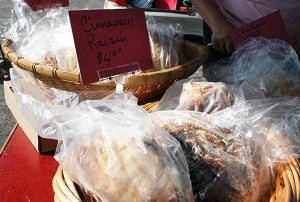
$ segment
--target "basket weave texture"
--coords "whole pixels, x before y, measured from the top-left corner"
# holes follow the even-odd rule
[[[300,201],[300,165],[298,159],[294,158],[289,158],[285,164],[278,165],[274,167],[275,177],[274,185],[274,190],[269,200],[271,202],[296,202]],[[53,188],[55,194],[54,199],[55,202],[65,202],[70,201],[75,202],[79,202],[83,201],[78,191],[79,191],[76,185],[62,169],[60,166],[59,166],[55,175],[52,182]]]
[[[272,168],[275,174],[275,178],[273,186],[273,191],[270,197],[269,202],[300,202],[300,164],[298,158],[290,158],[286,159],[286,163],[276,165]],[[61,202],[70,201],[79,202],[84,201],[82,198],[82,194],[80,190],[76,185],[70,178],[67,173],[64,172],[60,166],[59,166],[55,175],[52,182],[53,188],[55,194],[54,199],[55,202]],[[149,112],[154,111],[159,101],[152,101],[140,106]],[[93,201],[93,199],[90,200]]]
[[[124,86],[124,90],[128,91],[132,91],[139,101],[144,101],[157,96],[163,94],[168,87],[177,80],[189,77],[191,75],[203,64],[208,55],[208,50],[206,46],[185,40],[183,40],[179,43],[188,62],[174,67],[157,71],[141,73],[128,78]],[[82,85],[80,73],[64,71],[60,69],[30,61],[22,56],[18,56],[10,47],[13,43],[13,41],[9,39],[5,39],[1,45],[5,57],[15,66],[32,72],[46,85],[50,87],[61,88],[70,90],[84,88],[88,90],[106,89],[110,90],[114,90],[116,86],[114,82],[99,83],[99,82],[88,85]]]

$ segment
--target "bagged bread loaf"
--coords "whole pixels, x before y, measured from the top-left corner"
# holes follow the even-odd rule
[[[276,39],[267,39],[260,37],[256,38],[250,38],[240,45],[234,52],[230,58],[227,58],[207,66],[204,70],[204,75],[206,79],[210,81],[223,82],[229,85],[236,85],[239,89],[239,96],[248,100],[253,99],[258,99],[293,96],[300,96],[300,62],[296,52],[290,44],[284,41]]]
[[[180,24],[175,25],[171,24],[163,23],[156,23],[153,17],[147,20],[147,27],[148,31],[152,57],[153,65],[153,69],[157,71],[159,70],[166,69],[177,66],[177,65],[186,63],[186,59],[181,46],[180,40],[183,40],[183,35],[182,28]]]
[[[201,113],[189,111],[165,111],[153,112],[151,115],[155,123],[162,127],[180,142],[186,157],[188,163],[195,201],[263,201],[270,197],[272,186],[271,170],[270,166],[266,164],[265,153],[262,146],[256,142],[246,138],[242,132],[229,123],[217,124],[214,120],[210,118],[213,115],[206,115]]]
[[[221,117],[225,116],[231,122],[235,124],[239,124],[241,128],[245,128],[246,137],[250,138],[264,146],[264,151],[269,165],[272,165],[285,162],[287,158],[293,157],[298,158],[300,151],[300,97],[283,97],[279,98],[257,99],[237,102],[230,108],[228,108],[215,115]]]
[[[39,63],[41,64],[50,66],[54,68],[58,68],[64,71],[79,72],[79,68],[77,56],[70,23],[68,13],[68,9],[64,8],[58,8],[56,9],[51,9],[43,14],[37,22],[30,24],[31,29],[21,35],[19,40],[14,41],[14,46],[12,47],[18,55],[23,57],[35,63]],[[24,21],[23,17],[21,20]]]
[[[177,140],[157,126],[152,123],[147,112],[136,104],[137,100],[126,94],[114,94],[102,100],[81,102],[75,109],[64,115],[53,117],[48,124],[43,125],[43,130],[47,137],[57,135],[57,139],[61,139],[59,148],[55,157],[61,165],[64,171],[68,173],[72,180],[78,184],[87,194],[92,196],[97,201],[193,201],[192,189],[187,164],[181,147]]]
[[[219,82],[208,82],[205,78],[199,77],[192,77],[194,78],[189,78],[178,81],[168,88],[162,98],[159,102],[155,110],[157,111],[168,110],[188,110],[202,112],[209,114],[223,109],[230,106],[234,103],[234,94],[225,83]]]

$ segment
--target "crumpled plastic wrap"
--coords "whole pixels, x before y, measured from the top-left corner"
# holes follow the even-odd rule
[[[206,113],[212,113],[223,109],[230,106],[234,103],[234,94],[227,85],[221,82],[208,82],[205,78],[201,77],[193,77],[177,81],[167,89],[163,96],[160,100],[154,111],[169,110],[189,110],[201,112]]]
[[[59,162],[65,172],[85,191],[88,196],[92,196],[97,201],[193,201],[192,189],[187,164],[181,147],[177,140],[160,128],[153,124],[149,116],[146,111],[137,105],[136,100],[126,94],[122,93],[120,94],[113,94],[101,100],[89,101],[85,101],[76,106],[73,110],[67,113],[53,117],[40,128],[45,137],[55,137],[60,140],[58,148],[55,157]]]
[[[282,163],[289,157],[297,157],[300,153],[300,121],[300,97],[281,97],[283,98],[278,98],[256,99],[236,102],[233,106],[213,114],[212,115],[216,120],[218,116],[222,117],[226,117],[225,123],[229,122],[235,125],[238,125],[241,130],[244,130],[246,137],[260,143],[263,147],[266,158],[269,165],[273,165],[277,163]],[[222,124],[222,119],[219,119],[219,123]]]
[[[190,172],[195,199],[200,201],[204,200],[215,201],[213,200],[236,201],[259,201],[269,200],[271,194],[273,190],[274,176],[273,169],[276,165],[284,163],[287,159],[292,157],[299,158],[300,150],[300,97],[294,97],[292,98],[275,98],[246,100],[239,100],[232,106],[220,111],[210,114],[208,114],[185,110],[180,110],[158,111],[151,113],[152,120],[158,125],[162,127],[179,141],[185,153]]]
[[[182,28],[180,24],[175,25],[171,24],[161,23],[156,23],[154,17],[148,18],[147,23],[147,27],[149,35],[150,44],[152,56],[153,65],[155,70],[159,70],[177,66],[179,64],[185,63],[186,59],[185,57],[179,41],[183,39],[183,35]]]
[[[235,128],[230,122],[219,124],[218,121],[227,118],[218,116],[218,119],[214,120],[213,115],[190,111],[171,110],[169,111],[160,111],[151,113],[152,120],[176,138],[180,142],[185,154],[188,163],[192,184],[195,201],[259,201],[267,198],[270,194],[272,186],[270,167],[266,166],[264,156],[262,153],[262,148],[260,144],[244,137],[244,132]]]
[[[40,136],[59,140],[58,146],[55,157],[61,165],[64,171],[68,173],[73,181],[77,183],[89,196],[93,196],[98,201],[117,201],[122,200],[131,201],[158,200],[165,201],[169,200],[176,201],[193,201],[192,189],[187,164],[180,145],[172,136],[153,124],[146,111],[137,105],[137,98],[130,93],[117,93],[107,92],[110,94],[104,97],[104,92],[94,92],[99,98],[94,100],[87,100],[81,99],[81,94],[87,92],[72,92],[39,86],[40,82],[29,71],[11,69],[13,91],[19,109],[33,126]]]
[[[235,85],[239,87],[238,95],[246,99],[253,99],[257,98],[259,99],[272,97],[295,96],[300,96],[300,81],[300,68],[300,63],[296,53],[292,46],[282,40],[259,38],[251,38],[247,40],[235,50],[231,57],[212,64],[205,68],[204,75],[208,81],[213,81],[224,82],[229,85]]]
[[[64,8],[50,9],[44,16],[40,18],[38,22],[31,24],[31,28],[26,34],[26,36],[22,36],[21,40],[15,42],[14,48],[17,54],[31,61],[59,68],[66,71],[70,71],[79,72],[79,69],[76,51],[71,28],[68,15],[68,10]]]
[[[15,0],[14,2],[13,0],[10,10],[10,18],[6,20],[6,26],[5,30],[2,34],[4,38],[8,38],[12,39],[16,43],[22,40],[32,29],[32,25],[33,25],[39,21],[42,15],[41,13],[35,12],[31,12],[31,9],[27,3],[26,3],[22,0]],[[7,12],[8,10],[4,11]]]
[[[33,11],[27,3],[23,0],[14,0],[9,3],[5,1],[1,1],[0,6],[3,9],[1,15],[2,16],[6,15],[3,21],[0,26],[5,26],[4,31],[0,33],[0,36],[4,38],[8,38],[12,39],[15,43],[22,39],[28,35],[28,33],[32,32],[33,26],[37,23],[49,12],[57,11],[58,7],[52,8],[48,8],[44,10],[37,11]],[[104,5],[100,3],[96,0],[87,0],[83,1],[79,0],[69,0],[69,7],[64,7],[64,9],[72,10],[85,9],[102,9]],[[0,21],[2,22],[1,18]]]
[[[13,6],[10,19],[8,21],[5,32],[3,34],[3,38],[7,38],[12,39],[14,43],[11,47],[17,54],[31,61],[56,67],[66,71],[73,71],[78,72],[79,70],[76,51],[68,14],[68,10],[89,9],[94,8],[92,9],[100,8],[101,3],[94,0],[79,1],[75,0],[71,1],[69,7],[62,7],[48,8],[42,11],[32,11],[28,4],[22,0],[16,0],[12,2]]]
[[[181,143],[188,163],[194,194],[196,201],[262,201],[269,200],[273,190],[275,176],[274,169],[277,165],[282,165],[290,158],[299,158],[300,150],[300,95],[300,67],[298,58],[293,49],[282,40],[251,39],[236,50],[232,57],[214,64],[205,70],[205,78],[190,78],[174,83],[166,92],[151,115],[153,121],[175,137]],[[214,92],[225,92],[219,84],[223,82],[233,97],[234,101],[231,105],[215,110],[197,110],[202,108],[194,105],[195,97],[201,97],[202,101],[206,98],[204,89],[197,93],[196,87],[192,88],[190,96],[186,96],[184,100],[185,105],[181,105],[183,91],[188,87],[193,87],[193,83],[210,83],[218,89]],[[219,99],[206,99],[210,101]],[[214,93],[210,95],[220,95]]]
[[[32,125],[37,132],[40,125],[44,123],[54,116],[65,112],[66,111],[71,110],[82,101],[87,100],[100,99],[114,92],[112,90],[107,90],[103,89],[95,90],[80,89],[76,90],[71,90],[67,88],[69,87],[58,89],[59,88],[50,87],[46,85],[40,80],[31,72],[17,68],[11,68],[10,71],[11,80],[15,98],[18,108]]]

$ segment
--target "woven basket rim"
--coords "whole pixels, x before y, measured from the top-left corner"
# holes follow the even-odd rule
[[[270,202],[283,201],[300,201],[300,186],[299,182],[300,176],[300,168],[299,159],[291,157],[287,159],[286,163],[274,167],[276,173],[274,185],[275,189],[270,197]],[[52,182],[53,188],[55,194],[54,198],[56,202],[63,201],[81,201],[78,193],[74,187],[75,182],[72,181],[69,177],[63,170],[59,164],[59,166],[55,174]]]
[[[292,157],[288,157],[285,162],[274,166],[273,168],[275,172],[274,189],[270,196],[269,202],[294,201],[300,201],[300,163],[298,158]],[[63,170],[59,164],[59,166],[56,173],[53,179],[53,189],[55,193],[55,197],[54,198],[56,202],[65,201],[67,197],[65,196],[71,195],[69,199],[76,197],[78,200],[79,195],[74,186],[75,182],[72,181],[69,177]],[[151,112],[155,110],[159,101],[154,100],[145,104],[141,105],[146,111]],[[73,192],[74,196],[71,196]]]
[[[288,157],[285,162],[274,166],[273,168],[275,172],[274,188],[273,192],[270,197],[269,202],[294,201],[300,201],[300,163],[298,158],[292,157]],[[54,176],[52,186],[53,184],[53,189],[55,194],[54,199],[55,202],[64,201],[75,201],[79,199],[81,202],[79,195],[74,186],[75,182],[74,182],[69,178],[68,174],[64,172],[60,164]],[[158,104],[160,100],[154,100],[144,104],[140,106],[150,113],[150,112],[154,111]]]
[[[75,83],[82,84],[80,73],[78,72],[65,71],[58,68],[47,65],[44,65],[39,63],[35,63],[21,56],[18,56],[10,47],[13,43],[12,39],[7,38],[2,41],[1,47],[6,58],[11,62],[15,64],[21,68],[43,76],[58,79],[67,82],[71,82]],[[203,64],[208,55],[208,49],[206,46],[185,40],[181,41],[186,45],[195,47],[199,53],[198,56],[184,64],[181,64],[170,68],[157,71],[147,72],[143,72],[132,77],[128,81],[125,85],[136,85],[137,80],[142,86],[144,82],[146,86],[150,83],[149,78],[154,78],[155,76],[154,82],[164,81],[169,78],[173,78],[177,76],[175,74],[181,73],[178,71],[184,71],[180,74],[190,74],[188,68],[192,66],[196,63]]]

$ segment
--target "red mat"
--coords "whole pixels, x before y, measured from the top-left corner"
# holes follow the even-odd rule
[[[9,201],[19,201],[17,202],[28,201],[34,202],[36,201],[41,202],[54,201],[54,192],[52,186],[52,179],[58,167],[58,162],[54,159],[53,155],[43,155],[39,154],[30,142],[19,125],[16,125],[4,146],[3,147],[0,152],[0,197],[2,202]]]

